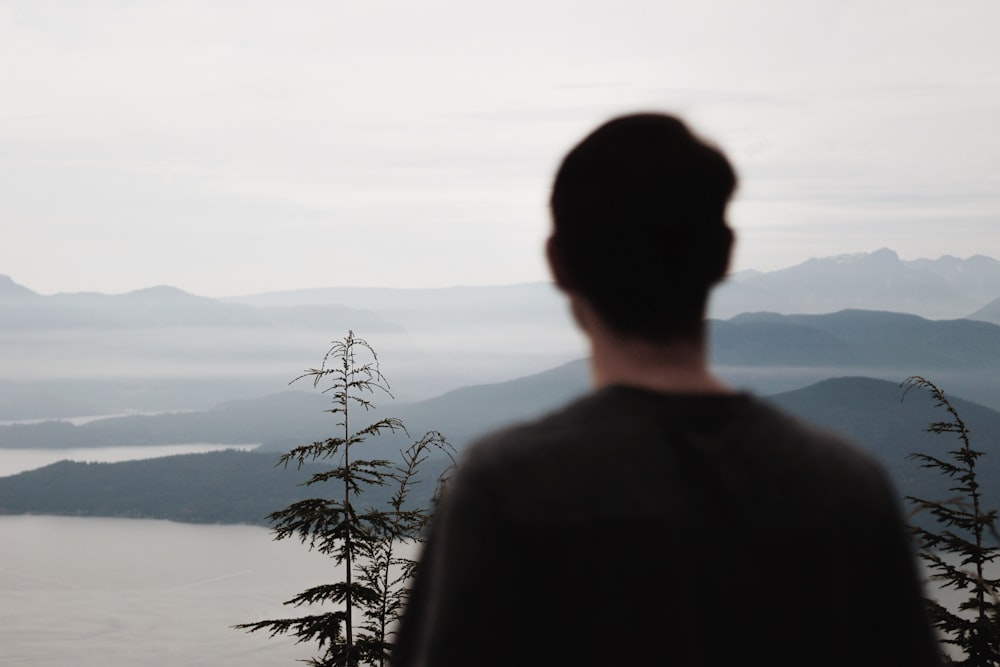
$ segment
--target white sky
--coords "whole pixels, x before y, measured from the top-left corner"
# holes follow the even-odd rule
[[[817,256],[892,248],[905,259],[982,253],[1000,258],[1000,3],[995,0],[768,0],[746,1],[508,0],[504,2],[340,0],[0,0],[0,273],[42,294],[70,291],[122,292],[166,283],[206,297],[343,284],[412,287],[514,283],[547,279],[540,248],[548,225],[545,203],[552,172],[566,150],[597,124],[619,112],[654,109],[677,112],[730,154],[743,182],[730,216],[739,236],[735,268],[777,269]]]

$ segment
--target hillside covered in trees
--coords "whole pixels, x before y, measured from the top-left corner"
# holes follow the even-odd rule
[[[311,435],[298,442],[273,440],[272,446],[249,452],[235,451],[182,455],[118,463],[75,463],[66,461],[0,479],[0,513],[44,513],[72,515],[160,518],[182,521],[263,524],[267,512],[306,496],[300,484],[307,471],[274,469],[281,450],[324,437],[324,430],[332,425],[331,417],[323,412],[323,397],[300,391],[251,402],[230,414],[236,418],[253,413],[279,427],[307,414]],[[922,430],[935,415],[932,402],[920,393],[904,397],[900,384],[871,378],[853,377],[826,380],[798,390],[771,395],[768,400],[809,421],[851,437],[886,466],[903,496],[944,497],[948,492],[947,481],[907,459],[910,452],[940,452],[951,443]],[[571,363],[553,371],[511,382],[457,390],[439,398],[393,409],[391,404],[378,410],[378,416],[399,416],[414,433],[426,431],[432,423],[459,451],[477,435],[506,422],[533,417],[585,389],[585,367]],[[960,398],[953,398],[972,432],[972,439],[988,452],[996,451],[994,434],[1000,433],[1000,412]],[[987,504],[1000,506],[1000,454],[983,456],[980,473]],[[365,443],[365,456],[393,458],[410,443],[406,435],[397,433]],[[449,463],[444,458],[429,461],[421,476],[431,479]],[[414,497],[430,498],[432,484],[428,482]],[[172,417],[186,424],[193,416],[182,413]],[[165,415],[158,420],[168,424],[172,418]],[[609,454],[613,455],[614,443],[608,442]],[[217,425],[218,414],[208,422]],[[128,417],[122,423],[131,428]]]

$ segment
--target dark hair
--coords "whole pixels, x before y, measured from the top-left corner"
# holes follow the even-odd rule
[[[568,153],[556,174],[550,201],[554,229],[548,246],[558,286],[583,296],[609,326],[618,332],[656,340],[701,334],[708,292],[726,274],[733,237],[725,219],[726,206],[736,187],[736,174],[722,152],[693,134],[681,120],[665,114],[647,113],[617,117],[601,125]]]

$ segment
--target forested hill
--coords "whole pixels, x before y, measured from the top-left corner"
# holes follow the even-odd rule
[[[0,479],[0,513],[166,519],[185,522],[265,525],[267,514],[308,496],[305,489],[299,485],[307,476],[302,470],[275,468],[276,456],[229,450],[202,454],[182,455],[116,463],[87,463],[63,461],[32,471]]]
[[[230,451],[109,464],[62,463],[0,479],[0,513],[30,513],[157,518],[199,522],[262,523],[267,514],[309,494],[332,495],[327,491],[296,486],[304,478],[302,472],[275,468],[278,452],[255,453]],[[900,383],[861,377],[830,379],[805,388],[768,397],[773,403],[809,421],[847,435],[885,464],[902,494],[936,499],[948,497],[950,484],[934,471],[923,470],[907,456],[917,451],[942,455],[957,444],[947,436],[924,433],[926,424],[947,417],[922,391],[911,391],[904,400]],[[458,433],[478,430],[473,421],[477,414],[484,425],[490,419],[515,418],[516,409],[493,413],[503,394],[537,395],[552,387],[567,386],[567,377],[580,370],[567,367],[560,373],[545,374],[511,385],[479,388],[476,392],[452,396],[460,419],[453,422]],[[1000,448],[994,434],[1000,433],[1000,412],[955,397],[953,401],[970,428],[974,446],[986,452],[979,462],[984,501],[988,507],[1000,507]],[[430,403],[426,414],[418,415],[416,404],[406,420],[421,424],[445,417],[445,403]],[[427,499],[434,488],[431,479],[446,463],[438,457],[428,462],[420,492]],[[401,440],[363,451],[368,459],[399,449]],[[469,437],[464,435],[451,441],[460,447]],[[554,400],[559,390],[553,388],[549,396]],[[609,454],[614,452],[614,443],[609,443]]]
[[[898,382],[913,374],[928,376],[954,394],[1000,410],[1000,395],[996,390],[996,378],[1000,370],[1000,325],[972,320],[930,320],[910,314],[852,309],[817,315],[785,315],[769,312],[745,313],[724,321],[712,320],[710,328],[710,356],[717,373],[734,384],[768,394],[797,388],[829,378],[857,375]]]
[[[310,473],[330,466],[321,462],[302,467],[277,465],[278,453],[226,450],[200,454],[189,454],[114,463],[90,463],[63,461],[21,474],[0,478],[0,514],[43,514],[79,516],[164,519],[183,522],[267,525],[267,515],[302,499],[339,497],[339,487],[302,486]],[[451,462],[440,455],[430,458],[415,479],[409,495],[410,502],[426,507],[432,500],[437,476]],[[354,501],[357,507],[383,506],[396,487],[386,486],[367,491]]]
[[[928,393],[918,389],[907,390],[899,384],[862,377],[828,379],[807,388],[768,397],[778,406],[815,424],[848,436],[878,458],[886,467],[903,495],[942,499],[954,495],[948,490],[955,484],[936,471],[922,468],[907,457],[912,453],[921,452],[944,458],[961,444],[954,435],[928,433],[925,429],[931,422],[948,421],[950,417],[943,408],[935,406]],[[1000,508],[1000,412],[945,392],[969,428],[972,447],[986,453],[977,463],[983,497],[989,507]]]

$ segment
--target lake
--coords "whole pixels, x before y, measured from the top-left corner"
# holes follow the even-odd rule
[[[338,574],[330,558],[309,551],[295,540],[275,542],[266,528],[247,526],[182,524],[167,521],[39,516],[0,516],[0,665],[7,667],[269,667],[294,664],[313,655],[312,645],[296,645],[294,641],[230,629],[233,624],[305,614],[280,603],[308,587],[337,580]],[[958,603],[958,593],[938,594],[947,607]]]
[[[271,639],[260,633],[252,635],[231,628],[232,624],[306,614],[305,610],[285,608],[281,603],[309,586],[335,581],[338,574],[330,558],[311,552],[294,540],[275,542],[266,527],[184,524],[167,521],[39,516],[0,516],[0,665],[42,667],[178,667],[246,667],[292,665],[313,655],[312,645],[301,646],[286,637]],[[107,462],[232,448],[251,449],[257,445],[191,444],[158,446],[44,450],[0,450],[0,477],[65,459]],[[952,608],[961,597],[956,592],[936,592],[940,601]]]
[[[304,611],[285,607],[280,603],[309,586],[335,581],[337,573],[330,558],[309,551],[295,540],[274,542],[268,529],[248,526],[179,524],[168,521],[0,515],[0,665],[42,667],[269,667],[294,664],[313,655],[313,645],[296,645],[293,640],[230,629],[234,624],[272,618],[302,615]]]

